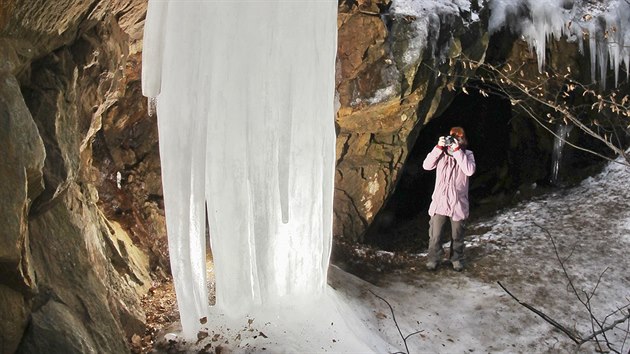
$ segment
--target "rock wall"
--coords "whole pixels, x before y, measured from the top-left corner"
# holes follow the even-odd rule
[[[28,322],[29,311],[25,304],[37,291],[36,279],[32,266],[32,258],[30,254],[30,238],[28,232],[29,209],[31,200],[43,191],[42,169],[45,157],[44,145],[21,95],[17,79],[4,71],[0,76],[0,138],[3,143],[3,152],[0,156],[0,175],[3,181],[0,185],[0,220],[3,226],[0,236],[0,299],[1,297],[0,315],[3,319],[0,323],[0,343],[3,352],[13,353]]]
[[[133,89],[137,76],[127,77],[134,53],[138,57],[137,40],[141,38],[142,22],[146,7],[145,1],[63,1],[0,1],[0,138],[4,146],[0,159],[0,175],[3,181],[0,191],[0,219],[5,226],[0,235],[0,352],[124,353],[128,351],[126,341],[132,334],[144,332],[144,316],[139,300],[151,285],[151,260],[142,243],[132,239],[134,233],[112,218],[107,219],[99,190],[107,179],[106,170],[95,164],[93,143],[103,131],[133,113],[115,114],[113,107],[124,106],[126,102],[120,99]],[[131,70],[136,75],[139,66]],[[141,110],[136,104],[132,109]]]

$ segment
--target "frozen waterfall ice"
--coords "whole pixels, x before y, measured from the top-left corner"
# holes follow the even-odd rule
[[[581,52],[585,52],[584,47],[587,42],[591,68],[591,80],[599,83],[601,87],[606,87],[606,74],[610,68],[614,71],[615,86],[618,84],[620,68],[625,68],[627,74],[630,66],[630,51],[628,47],[630,40],[630,33],[627,29],[630,24],[630,3],[625,0],[603,0],[597,1],[577,0],[573,1],[559,0],[492,0],[488,2],[491,12],[488,29],[492,33],[506,26],[522,37],[536,54],[540,72],[545,67],[547,42],[552,39],[559,40],[563,37],[570,42],[577,42]]]
[[[435,48],[435,39],[428,34],[439,29],[430,27],[440,26],[439,17],[445,16],[459,16],[466,19],[462,14],[470,14],[469,21],[481,21],[484,16],[479,16],[480,10],[477,6],[489,8],[488,31],[492,34],[502,29],[506,28],[526,41],[537,58],[539,72],[544,70],[546,63],[546,49],[549,41],[564,38],[570,42],[576,42],[580,51],[584,53],[588,50],[591,66],[591,80],[605,87],[608,70],[614,70],[615,86],[619,82],[619,69],[625,69],[626,73],[630,74],[630,33],[627,29],[630,24],[630,2],[623,0],[492,0],[471,2],[467,0],[393,0],[390,10],[395,14],[415,19],[413,33],[409,33],[413,40],[409,42],[408,49],[403,58],[405,65],[415,63],[427,48],[432,48],[438,60],[444,60],[448,48]]]
[[[270,306],[296,298],[314,299],[325,293],[332,238],[332,206],[335,154],[334,109],[334,81],[337,23],[337,0],[279,1],[204,1],[150,0],[145,24],[142,77],[143,95],[156,98],[164,196],[171,264],[184,336],[194,339],[200,326],[199,319],[208,315],[208,296],[206,280],[206,218],[207,214],[216,280],[217,308],[229,315],[239,316],[254,308]]]

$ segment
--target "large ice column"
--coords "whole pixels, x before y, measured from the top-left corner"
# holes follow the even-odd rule
[[[292,298],[315,297],[324,293],[332,239],[332,207],[335,149],[334,114],[334,74],[336,47],[336,0],[273,1],[180,1],[150,0],[145,31],[143,62],[143,92],[148,96],[159,96],[157,106],[165,203],[171,261],[184,333],[191,338],[199,327],[198,318],[204,315],[205,278],[204,203],[207,207],[216,280],[217,306],[227,314],[239,315],[252,309]]]
[[[216,272],[217,304],[233,313],[245,310],[248,305],[257,305],[275,301],[284,296],[321,293],[326,283],[326,272],[330,253],[334,157],[334,64],[336,49],[336,1],[306,1],[296,2],[276,1],[236,2],[221,6],[222,21],[209,23],[214,48],[222,60],[210,69],[213,85],[208,92],[211,98],[219,101],[210,106],[210,118],[208,133],[207,194],[211,236]]]

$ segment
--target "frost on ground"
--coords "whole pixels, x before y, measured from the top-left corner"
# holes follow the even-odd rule
[[[630,247],[630,168],[613,162],[597,176],[585,180],[581,185],[536,198],[469,225],[466,253],[466,268],[462,273],[454,272],[446,262],[435,273],[424,270],[424,254],[405,254],[366,249],[353,249],[353,257],[364,260],[363,280],[335,266],[331,267],[329,282],[342,306],[333,314],[327,306],[302,311],[325,325],[311,331],[315,323],[296,320],[291,314],[262,321],[256,318],[242,319],[241,324],[228,327],[212,318],[196,343],[184,343],[168,332],[176,332],[177,324],[173,323],[157,336],[156,352],[214,352],[218,350],[238,352],[351,352],[347,338],[359,337],[376,352],[443,353],[483,352],[500,353],[552,353],[575,352],[577,347],[566,335],[512,299],[496,282],[501,282],[515,297],[541,311],[568,329],[586,335],[592,332],[589,313],[573,293],[563,272],[559,257],[578,293],[593,295],[590,304],[594,315],[606,325],[623,316],[621,312],[605,317],[621,308],[627,314],[630,301],[630,258],[626,255]],[[619,328],[609,333],[608,338],[621,353],[630,350],[627,321]],[[593,343],[581,346],[579,352],[594,353],[597,349]],[[339,315],[354,322],[339,324]],[[347,331],[352,327],[363,327],[361,331]],[[400,335],[408,337],[405,344]]]

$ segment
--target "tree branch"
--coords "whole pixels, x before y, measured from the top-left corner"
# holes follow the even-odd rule
[[[454,79],[451,83],[447,83],[447,89],[453,91],[455,83],[462,85],[462,90],[467,93],[464,85],[477,88],[482,95],[487,96],[487,92],[509,99],[512,104],[520,108],[537,123],[552,134],[555,138],[562,139],[568,145],[579,150],[595,155],[606,160],[630,166],[630,156],[626,154],[623,139],[619,139],[619,134],[630,134],[630,96],[626,95],[621,99],[617,98],[617,92],[607,93],[599,93],[585,85],[570,79],[570,68],[565,75],[547,71],[537,77],[530,77],[522,73],[523,63],[514,69],[510,63],[504,63],[501,67],[469,59],[463,56],[451,60],[450,65],[460,63],[463,67],[478,70],[477,76],[484,85],[483,87],[469,82],[470,76],[442,72],[425,64],[431,70]],[[539,117],[541,109],[533,110],[526,101],[532,102],[551,111],[547,115],[550,123],[559,120],[577,127],[587,135],[599,141],[618,156],[622,156],[626,162],[613,159],[589,149],[574,144],[559,136],[546,125]],[[581,120],[581,116],[589,114],[596,116],[591,122],[591,126]],[[580,96],[581,91],[584,104],[573,105],[573,100]],[[610,129],[605,129],[599,122],[603,117]],[[609,117],[604,111],[609,110],[613,117]]]

